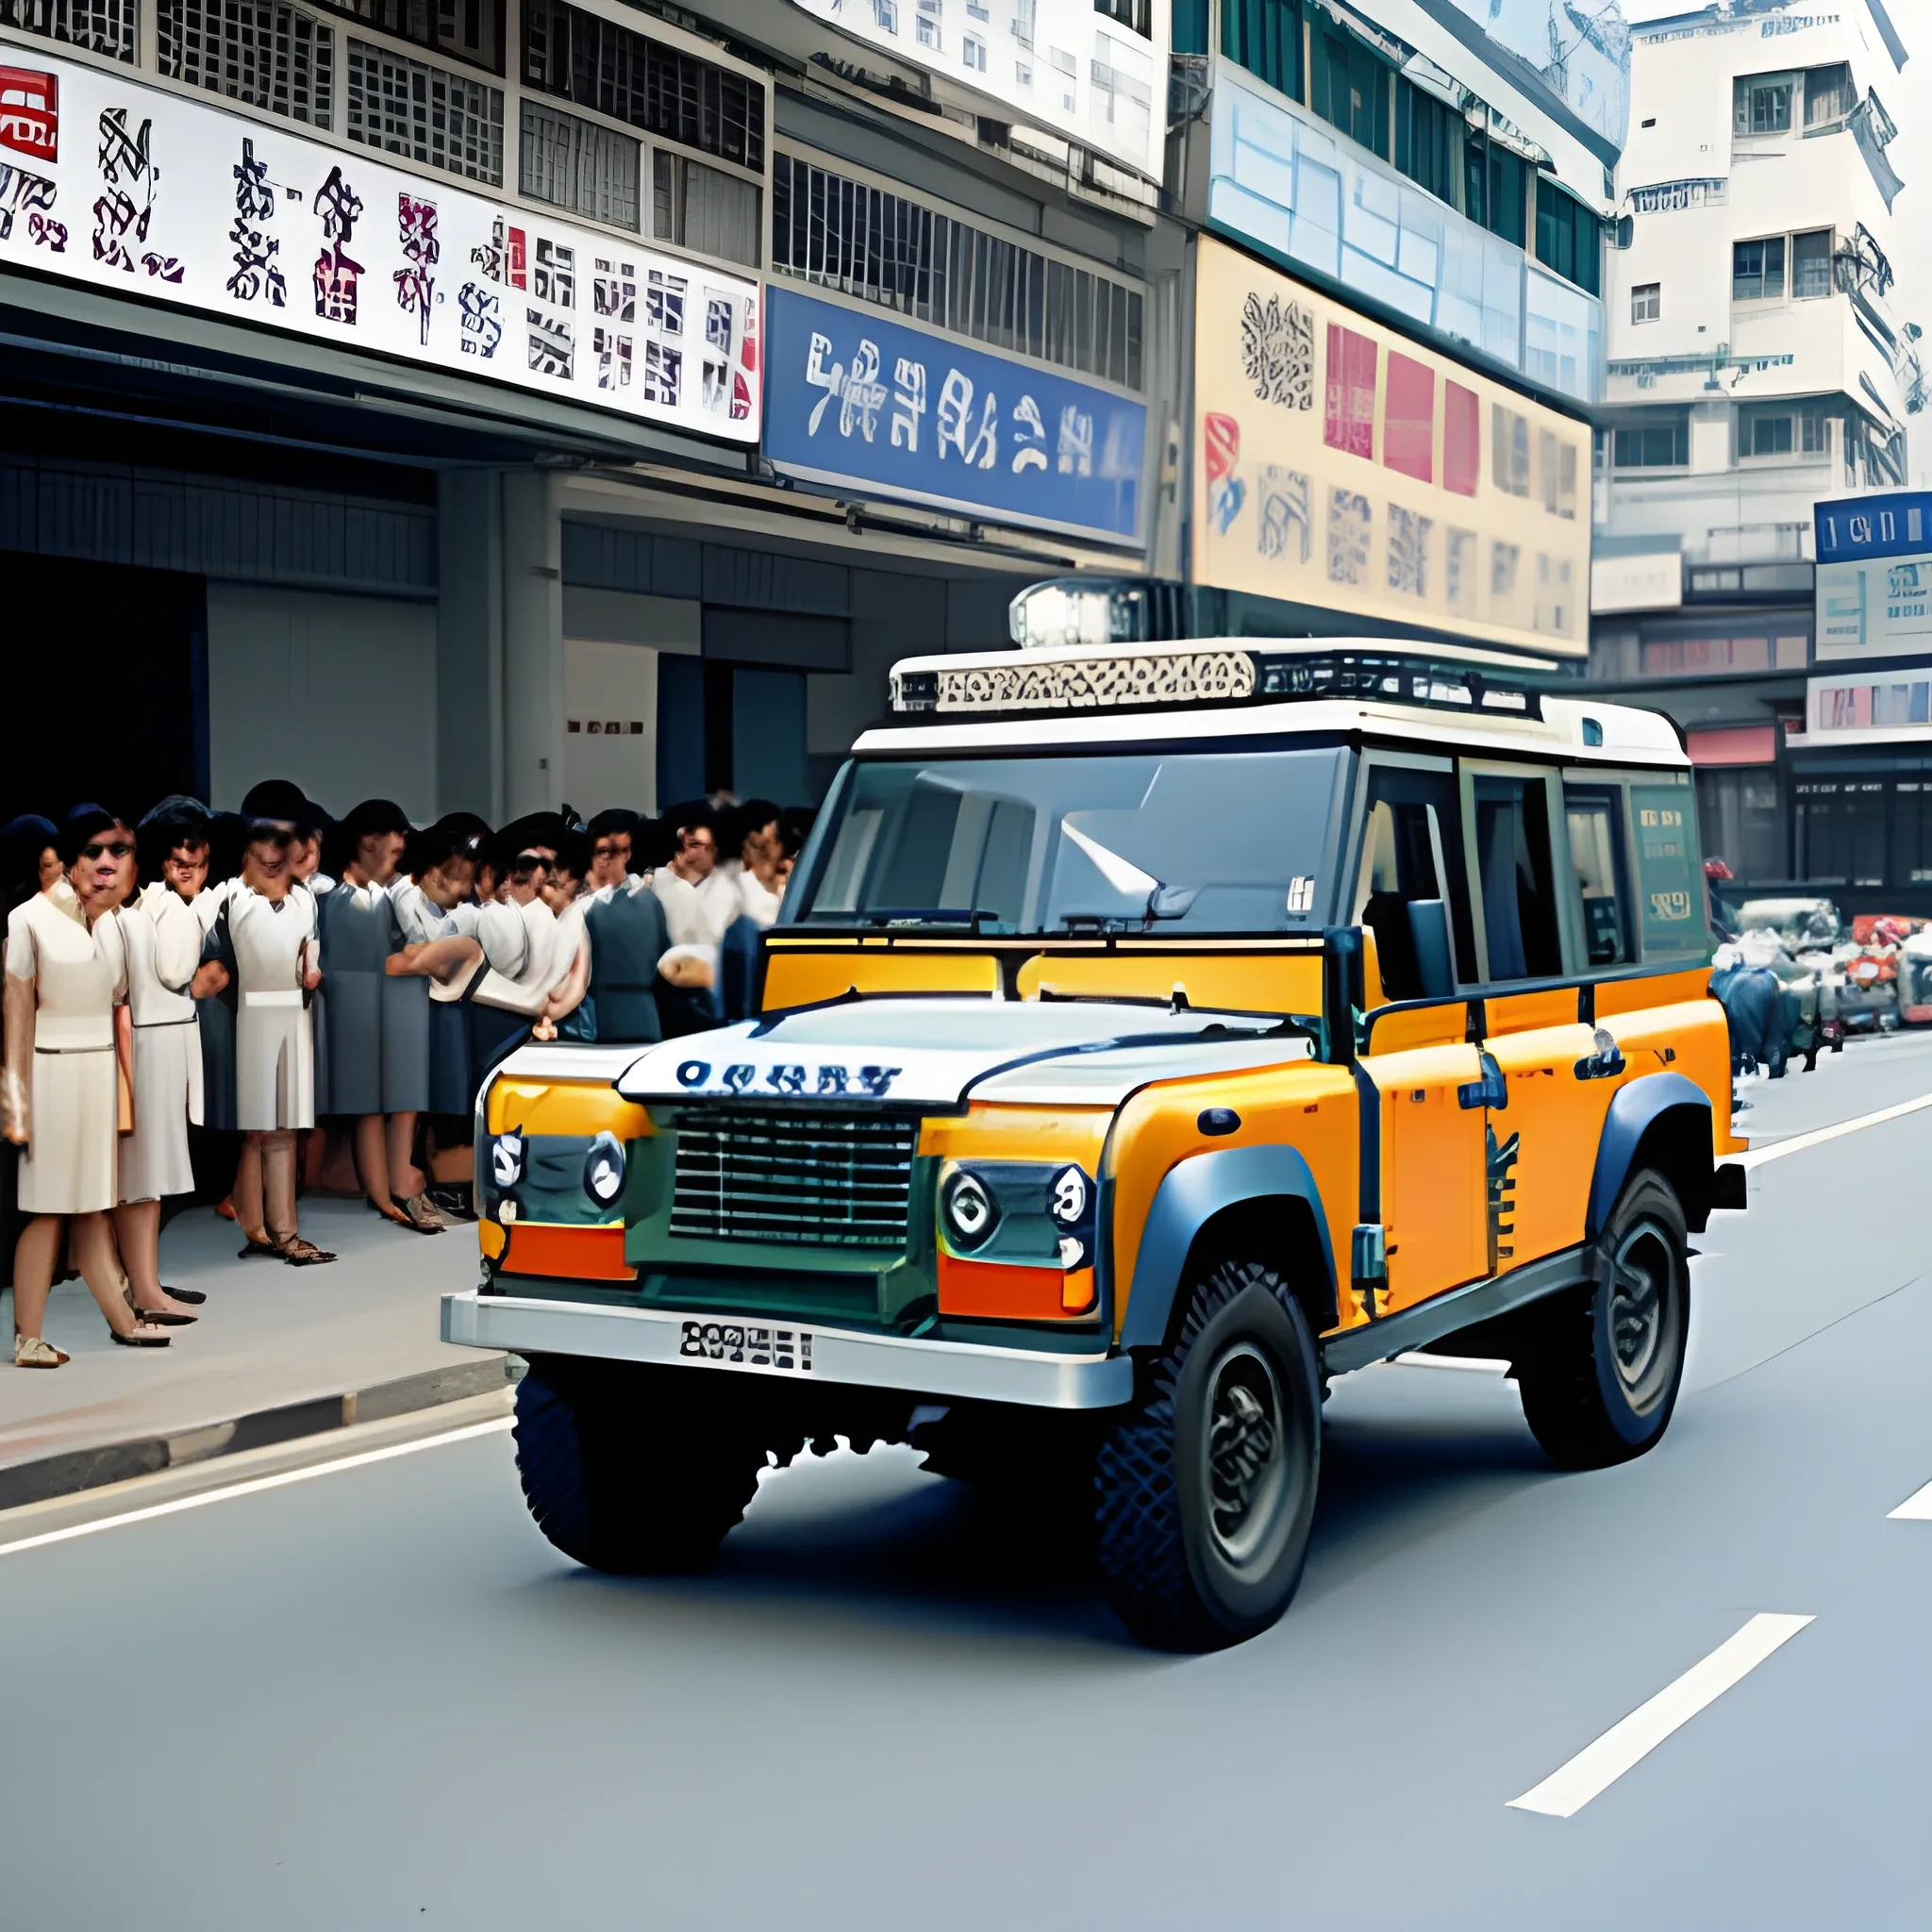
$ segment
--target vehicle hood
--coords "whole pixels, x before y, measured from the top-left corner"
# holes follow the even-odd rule
[[[1280,1033],[1274,1019],[1114,1003],[872,998],[813,1008],[690,1036],[643,1051],[615,1081],[625,1097],[641,1102],[695,1099],[865,1103],[954,1108],[973,1100],[1106,1106],[1153,1080],[1287,1063],[1311,1055],[1307,1040]]]

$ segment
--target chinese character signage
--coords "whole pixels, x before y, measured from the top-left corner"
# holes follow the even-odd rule
[[[1166,118],[1171,0],[1149,0],[1140,31],[1086,0],[796,0],[807,11],[856,39],[999,104],[1008,111],[999,117],[1037,125],[1126,165],[1154,182],[1161,177]]]
[[[870,310],[844,308],[778,287],[768,290],[765,454],[780,471],[1010,524],[1077,532],[1117,542],[1139,543],[1145,406],[1099,387],[962,344]]]
[[[1814,515],[1816,544],[1816,658],[1821,660],[1880,657],[1932,649],[1932,493],[1887,492],[1817,503]]]
[[[749,444],[759,437],[758,298],[756,283],[493,201],[469,187],[394,171],[362,149],[337,149],[97,70],[0,46],[0,258],[49,275],[465,375],[483,375],[527,391]]]
[[[1208,237],[1202,240],[1197,266],[1192,576],[1201,584],[1570,656],[1587,652],[1590,571],[1590,428],[1380,325]]]

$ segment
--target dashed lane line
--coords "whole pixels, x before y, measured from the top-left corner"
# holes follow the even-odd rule
[[[1531,1790],[1507,1803],[1510,1807],[1565,1819],[1574,1815],[1814,1620],[1812,1616],[1759,1612],[1719,1647]]]
[[[0,1557],[80,1539],[138,1523],[158,1519],[220,1503],[508,1430],[514,1423],[507,1416],[430,1436],[301,1467],[42,1533],[0,1545]]]
[[[1903,1520],[1932,1521],[1932,1483],[1928,1483],[1888,1514],[1888,1520]]]

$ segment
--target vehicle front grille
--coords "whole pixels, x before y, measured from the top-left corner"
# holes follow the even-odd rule
[[[917,1120],[854,1113],[816,1116],[708,1109],[690,1109],[678,1115],[674,1200],[669,1232],[675,1237],[862,1248],[900,1248],[907,1241],[911,1172],[918,1133]]]

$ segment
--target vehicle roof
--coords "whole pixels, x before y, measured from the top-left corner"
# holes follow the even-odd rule
[[[1515,653],[1377,638],[1271,640],[1240,638],[953,654],[902,659],[891,672],[893,723],[863,733],[857,753],[1121,748],[1187,740],[1358,736],[1475,752],[1557,755],[1569,761],[1690,769],[1690,759],[1672,722],[1655,711],[1590,700],[1574,682],[1553,691],[1554,665]]]

